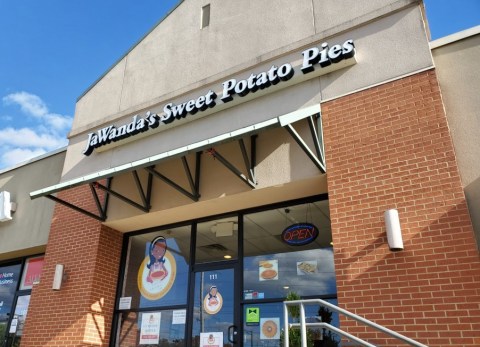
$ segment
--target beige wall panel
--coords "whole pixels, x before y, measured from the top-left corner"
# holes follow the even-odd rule
[[[344,0],[340,1],[312,0],[312,5],[314,10],[314,14],[316,27],[316,32],[320,32],[347,23],[345,22],[353,21],[362,16],[374,13],[380,9],[395,4],[407,4],[413,2],[408,0]]]
[[[480,87],[480,66],[479,62],[480,52],[480,33],[465,39],[437,48],[432,51],[448,120],[454,144],[461,177],[478,242],[480,245],[480,148],[479,144],[480,134],[480,119],[479,115],[480,103],[479,93]]]
[[[287,0],[276,1],[273,7],[271,2],[263,1],[222,2],[218,0],[211,3],[211,21],[208,27],[200,30],[200,19],[201,7],[207,2],[198,0],[191,0],[182,3],[136,46],[127,55],[121,62],[104,76],[101,81],[88,92],[77,105],[76,119],[72,132],[74,133],[90,122],[100,121],[108,117],[114,117],[122,112],[132,112],[152,105],[152,101],[174,96],[186,88],[198,88],[204,80],[217,76],[221,79],[226,75],[238,71],[263,60],[268,56],[283,54],[323,38],[359,25],[364,21],[368,23],[377,16],[382,16],[416,2],[411,0],[387,1],[360,1],[343,11],[341,16],[329,16],[325,14],[336,12],[339,5],[335,2],[315,2],[304,0],[294,2]],[[114,99],[114,105],[98,107],[98,101],[105,102],[107,96]],[[420,15],[420,8],[414,5],[411,9]],[[411,57],[404,63],[408,65],[418,57]],[[315,22],[317,30],[313,28],[314,24],[313,7],[317,15]],[[113,86],[111,82],[115,80],[121,85]],[[119,91],[122,92],[120,106]],[[374,27],[371,31],[377,31]],[[99,94],[94,96],[88,94]]]
[[[29,192],[39,189],[58,183],[60,179],[60,174],[65,156],[65,151],[61,152],[2,173],[0,173],[0,191],[10,191],[12,201],[17,203],[17,210],[12,214],[13,220],[0,223],[0,260],[14,256],[23,256],[36,253],[43,250],[47,243],[52,215],[53,213],[54,203],[48,199],[43,198],[41,199],[31,200],[29,196]]]
[[[250,208],[289,200],[298,199],[327,192],[327,183],[326,176],[319,175],[308,179],[285,184],[241,193],[229,196],[220,196],[215,199],[197,202],[197,203],[190,202],[180,206],[169,209],[147,213],[132,215],[125,214],[119,219],[109,219],[105,224],[110,227],[122,232],[133,231],[151,227],[165,225],[197,218]]]
[[[426,35],[424,29],[424,24],[419,7],[412,7],[376,21],[370,25],[362,26],[354,31],[343,34],[335,38],[334,42],[343,42],[348,39],[353,39],[356,45],[357,55],[357,64],[353,66],[321,77],[322,99],[327,100],[360,89],[429,67],[433,65]],[[385,65],[385,61],[390,62]]]
[[[121,93],[123,86],[126,58],[124,58],[119,62],[104,76],[88,92],[77,101],[74,120],[72,126],[72,130],[89,124],[97,124],[106,116],[120,111],[119,107],[120,103]]]
[[[138,45],[135,49],[128,54],[127,66],[121,106],[122,110],[130,108],[159,96],[166,94],[236,66],[253,58],[294,42],[313,34],[311,2],[304,0],[296,1],[284,0],[276,1],[274,7],[270,1],[226,1],[218,0],[210,2],[211,9],[210,26],[200,30],[200,21],[201,9],[206,1],[185,1]]]

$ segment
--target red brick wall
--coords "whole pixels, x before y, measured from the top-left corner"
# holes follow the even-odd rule
[[[322,104],[328,173],[328,181],[339,304],[345,308],[430,346],[480,346],[480,263],[447,123],[434,69]],[[389,208],[398,208],[404,239],[405,250],[397,253],[389,252],[382,213]],[[373,332],[357,327],[355,323],[343,320],[341,326],[377,344],[396,345]]]
[[[57,346],[68,347],[89,346],[108,346],[112,321],[122,243],[122,235],[116,231],[101,225],[98,221],[58,204],[54,212],[45,259],[45,263],[40,284],[36,285],[33,289],[21,347]],[[58,197],[90,209],[95,205],[88,187],[81,187],[60,193]],[[64,264],[68,278],[59,291],[51,290],[55,264]]]

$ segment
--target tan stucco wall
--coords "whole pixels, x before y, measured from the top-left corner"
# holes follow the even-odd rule
[[[17,203],[17,210],[12,214],[13,220],[0,223],[0,260],[43,252],[47,243],[53,211],[54,203],[46,198],[31,200],[29,196],[30,192],[59,182],[66,151],[62,150],[43,158],[4,172],[0,173],[0,191],[10,191],[12,201]]]
[[[320,7],[315,3],[313,16],[311,1],[285,1],[270,9],[266,2],[249,1],[249,6],[242,3],[243,11],[239,11],[235,2],[212,3],[212,16],[210,26],[201,30],[194,16],[200,16],[202,1],[192,0],[184,2],[141,42],[78,102],[62,177],[64,181],[171,150],[288,113],[331,98],[427,68],[432,66],[431,55],[428,47],[421,10],[416,1],[364,2],[343,8],[342,16],[338,16],[338,5],[333,1],[322,3]],[[167,102],[180,103],[204,94],[210,89],[220,93],[222,82],[230,78],[246,78],[252,73],[267,71],[272,64],[292,63],[295,67],[301,64],[302,50],[320,44],[326,40],[332,44],[343,42],[348,39],[354,39],[357,52],[357,64],[283,89],[279,86],[270,87],[268,91],[257,92],[258,98],[222,111],[220,105],[214,109],[218,112],[203,117],[198,114],[173,123],[174,127],[154,135],[139,139],[103,152],[95,151],[89,158],[81,154],[86,145],[88,132],[110,124],[126,124],[134,114],[150,110],[160,113]],[[335,20],[327,13],[337,13]]]
[[[479,91],[480,87],[480,27],[477,27],[477,34],[433,49],[432,52],[450,128],[454,144],[462,182],[464,187],[469,209],[476,234],[478,243],[480,244],[480,147],[479,143],[480,135],[480,119],[479,115],[480,105]]]

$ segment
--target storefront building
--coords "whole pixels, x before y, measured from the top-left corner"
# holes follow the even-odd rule
[[[182,2],[78,100],[60,182],[30,190],[33,201],[55,201],[41,282],[33,287],[21,346],[279,346],[285,326],[282,303],[290,292],[306,299],[321,298],[429,346],[475,346],[480,344],[480,260],[426,32],[422,2],[412,0],[347,2],[280,1],[274,5],[258,1],[236,2],[188,0]],[[306,316],[321,318],[375,345],[401,345],[398,341],[310,305]],[[397,209],[404,243],[393,247],[387,240],[384,212]]]
[[[33,286],[39,283],[41,277],[44,258],[45,247],[47,243],[51,221],[53,215],[54,203],[49,201],[33,200],[29,198],[30,191],[49,185],[57,183],[60,178],[65,156],[65,148],[47,154],[17,166],[0,171],[0,347],[19,346],[23,333],[24,324],[28,311],[31,292]]]

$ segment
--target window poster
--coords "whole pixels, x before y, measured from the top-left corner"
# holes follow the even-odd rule
[[[200,347],[223,347],[223,332],[206,332],[204,333],[200,333]]]
[[[140,339],[139,344],[142,345],[154,344],[158,344],[160,339],[160,326],[161,312],[148,312],[142,314],[141,326],[140,333]]]
[[[264,260],[259,262],[259,281],[278,280],[278,260],[274,259],[270,260]]]
[[[149,300],[158,300],[167,294],[170,290],[175,281],[176,275],[176,261],[174,256],[168,247],[167,241],[163,236],[157,236],[150,242],[146,244],[146,256],[138,271],[138,287],[143,297]],[[174,243],[172,239],[168,241]]]
[[[39,282],[42,271],[44,260],[44,256],[39,257],[29,258],[26,263],[25,268],[23,272],[20,288],[21,290],[32,289],[33,285]]]
[[[263,340],[276,340],[280,339],[280,320],[277,316],[276,318],[261,318],[260,321],[260,339]]]

